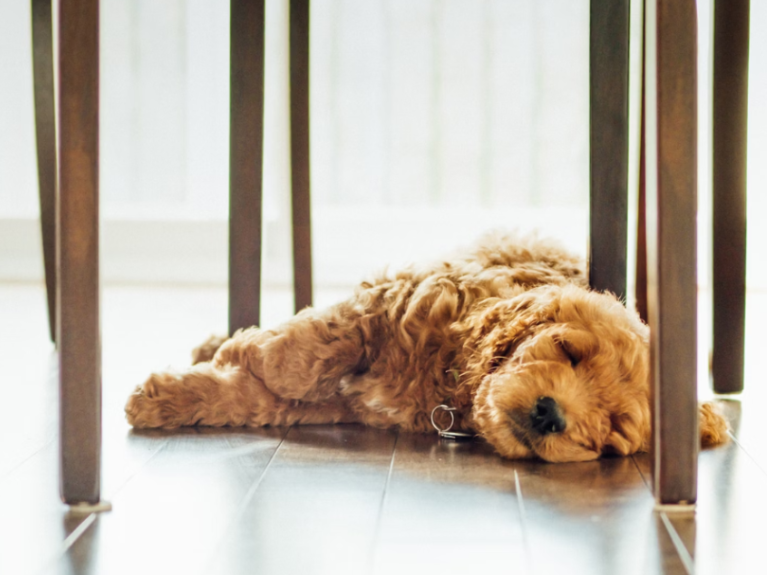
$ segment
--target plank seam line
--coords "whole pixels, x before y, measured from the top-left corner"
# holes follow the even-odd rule
[[[516,467],[514,470],[515,489],[520,516],[520,521],[522,529],[522,536],[525,553],[525,561],[527,565],[526,571],[530,571],[530,566],[533,565],[531,552],[528,537],[528,531],[526,513],[519,477]]]
[[[641,469],[636,459],[635,455],[631,455],[631,459],[646,488],[649,490],[650,494],[652,494],[652,488]]]
[[[746,455],[756,466],[763,474],[767,475],[767,470],[764,469],[753,455],[747,450],[743,444],[739,442],[734,434],[728,429],[727,433],[732,440]]]
[[[223,531],[223,535],[220,539],[214,550],[211,554],[208,563],[208,568],[213,563],[224,541],[229,538],[229,534],[240,519],[244,514],[247,506],[253,498],[257,490],[271,466],[277,454],[282,447],[287,435],[294,426],[290,426],[286,430],[263,470],[259,476],[254,482],[243,497],[239,505],[239,509]],[[203,570],[202,573],[210,572],[210,568]]]
[[[53,437],[45,441],[45,443],[33,452],[16,463],[0,475],[0,484],[4,481],[30,460],[43,451],[56,441],[57,437],[55,434]]]
[[[239,510],[232,521],[232,524],[236,522],[244,514],[244,510],[247,505],[254,496],[257,490],[271,466],[277,454],[281,448],[292,426],[290,426],[283,436],[271,456],[264,469],[258,478],[251,486],[243,498]],[[230,526],[227,530],[227,532],[231,529],[231,523]]]
[[[57,560],[64,556],[68,551],[96,520],[99,513],[91,513],[66,537],[62,544],[61,550],[56,557]],[[112,499],[112,497],[121,491],[139,472],[143,468],[156,457],[159,452],[169,443],[169,439],[164,440],[144,463],[140,465],[138,469],[122,482],[110,495],[107,499]]]
[[[146,460],[118,486],[109,495],[106,499],[111,500],[143,469],[170,443],[170,439],[166,438],[152,453]]]
[[[668,534],[671,539],[688,575],[695,575],[695,566],[694,561],[678,533],[665,512],[661,511],[660,516]]]
[[[378,514],[375,527],[373,541],[373,547],[370,553],[370,558],[371,564],[369,570],[372,573],[374,569],[380,531],[381,530],[382,516],[388,494],[388,490],[393,472],[396,453],[396,448],[399,437],[399,432],[397,432],[392,449],[390,464],[379,506]]]
[[[91,513],[77,526],[63,542],[62,549],[60,556],[65,555],[68,550],[95,521],[97,517],[98,513]]]

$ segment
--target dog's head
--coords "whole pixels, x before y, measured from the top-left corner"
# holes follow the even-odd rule
[[[468,380],[475,390],[472,418],[477,429],[502,455],[512,458],[537,457],[550,461],[583,461],[595,459],[605,452],[624,455],[648,449],[651,429],[649,398],[649,329],[612,295],[593,292],[574,286],[546,286],[531,290],[511,299],[497,300],[470,319],[465,344]],[[721,436],[727,424],[708,408],[700,419],[703,437]]]

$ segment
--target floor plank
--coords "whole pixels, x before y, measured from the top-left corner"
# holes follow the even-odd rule
[[[0,291],[0,365],[4,366],[2,381],[3,405],[3,415],[0,420],[0,479],[33,454],[55,440],[57,429],[57,399],[47,382],[55,381],[57,365],[47,330],[47,315],[44,290],[41,286],[3,285]]]
[[[519,471],[521,491],[525,500],[526,520],[531,556],[546,557],[546,566],[554,572],[593,574],[600,573],[657,573],[652,548],[648,554],[647,538],[652,536],[652,497],[632,458],[607,458],[592,462],[551,465],[529,462]],[[551,548],[558,549],[558,553],[551,553]]]
[[[764,519],[767,514],[767,476],[764,466],[745,450],[739,439],[723,447],[704,451],[701,455],[699,465],[699,493],[696,518],[695,559],[698,574],[743,573],[762,571],[756,566],[763,562],[758,551],[764,543]],[[729,401],[725,413],[730,417],[734,437],[747,439],[750,443],[764,437],[764,431],[756,429],[747,433],[748,428],[759,421],[758,403],[734,401]]]
[[[286,430],[276,429],[240,430],[188,429],[175,432],[154,432],[131,435],[129,442],[143,442],[146,438],[158,443],[167,440],[160,456],[153,457],[122,489],[111,496],[114,512],[100,514],[94,524],[70,549],[57,566],[60,573],[202,573],[201,568],[213,553],[227,527],[236,516],[251,485],[261,476],[279,447]]]
[[[342,573],[357,574],[367,572],[371,550],[375,539],[378,512],[386,485],[395,438],[395,433],[351,425],[292,428],[268,471],[239,514],[236,522],[227,533],[217,554],[203,572],[225,574],[248,573]]]
[[[687,550],[693,561],[696,574],[744,573],[753,572],[754,562],[759,557],[756,552],[763,537],[761,524],[767,512],[767,475],[764,470],[735,440],[726,445],[701,451],[699,458],[698,499],[694,517],[668,514],[669,521],[684,541]],[[729,400],[719,402],[732,426],[733,435],[737,437],[742,421],[741,401]],[[647,457],[638,458],[640,468],[645,477],[650,477],[650,462]],[[670,545],[668,530],[659,523],[658,529],[664,545]]]
[[[378,539],[373,558],[375,573],[439,573],[496,572],[499,568],[512,572],[528,567],[520,511],[515,491],[514,463],[499,459],[485,442],[462,442],[442,441],[432,435],[401,434],[397,445],[390,479],[381,515]]]
[[[0,544],[0,573],[37,573],[56,556],[62,552],[62,544],[70,529],[76,527],[73,521],[65,523],[65,511],[59,497],[57,462],[58,458],[57,444],[53,441],[15,468],[0,481],[0,507],[2,514]]]

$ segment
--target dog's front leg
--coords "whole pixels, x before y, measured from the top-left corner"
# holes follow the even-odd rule
[[[296,423],[333,423],[352,419],[342,398],[332,398],[325,402],[309,404],[304,402],[286,400],[276,396],[267,389],[259,378],[237,366],[201,363],[183,372],[155,373],[130,396],[125,409],[129,423],[138,428],[173,428],[192,425],[221,426],[244,426],[289,425]]]

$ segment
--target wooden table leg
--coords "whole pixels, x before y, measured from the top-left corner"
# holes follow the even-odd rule
[[[56,342],[56,260],[56,204],[55,197],[56,175],[56,140],[53,62],[52,0],[32,0],[32,24],[35,118],[40,212],[50,335],[52,341]]]
[[[58,249],[57,254],[58,277],[57,288],[58,307],[57,336],[60,364],[60,420],[61,496],[66,503],[98,503],[100,495],[101,428],[101,361],[100,338],[98,151],[99,139],[99,0],[59,0],[59,97],[58,101],[59,131]]]
[[[718,393],[738,393],[744,389],[743,370],[745,334],[746,278],[746,191],[749,25],[749,0],[715,1],[713,59],[713,327],[714,334],[712,371],[714,390]]]
[[[264,0],[231,0],[230,72],[230,197],[229,258],[229,331],[231,335],[238,329],[260,324],[261,265],[262,255],[262,188],[265,14]]]
[[[312,305],[312,260],[311,237],[310,174],[310,119],[309,70],[310,0],[290,0],[290,86],[292,209],[295,306],[296,311]]]
[[[648,312],[647,279],[647,238],[646,215],[646,165],[645,156],[646,152],[644,123],[645,105],[644,92],[641,99],[640,146],[639,173],[638,208],[637,213],[636,282],[635,291],[636,311],[644,322],[649,323]]]
[[[639,170],[637,218],[637,231],[635,291],[636,310],[640,317],[645,323],[649,323],[647,293],[647,236],[646,213],[646,179],[647,174],[646,167],[646,132],[645,128],[646,112],[646,105],[644,85],[645,71],[645,52],[643,49],[641,61],[641,80],[640,121]],[[646,20],[643,8],[642,13],[642,37],[644,42]]]
[[[628,148],[629,6],[629,0],[591,0],[590,38],[590,282],[592,287],[599,290],[609,290],[622,298],[626,295],[627,248]]]
[[[646,109],[646,165],[648,280],[648,308],[651,331],[651,371],[653,395],[653,485],[657,503],[663,505],[693,504],[696,500],[698,445],[696,368],[697,304],[696,264],[697,125],[697,48],[695,0],[646,0],[645,83]]]

